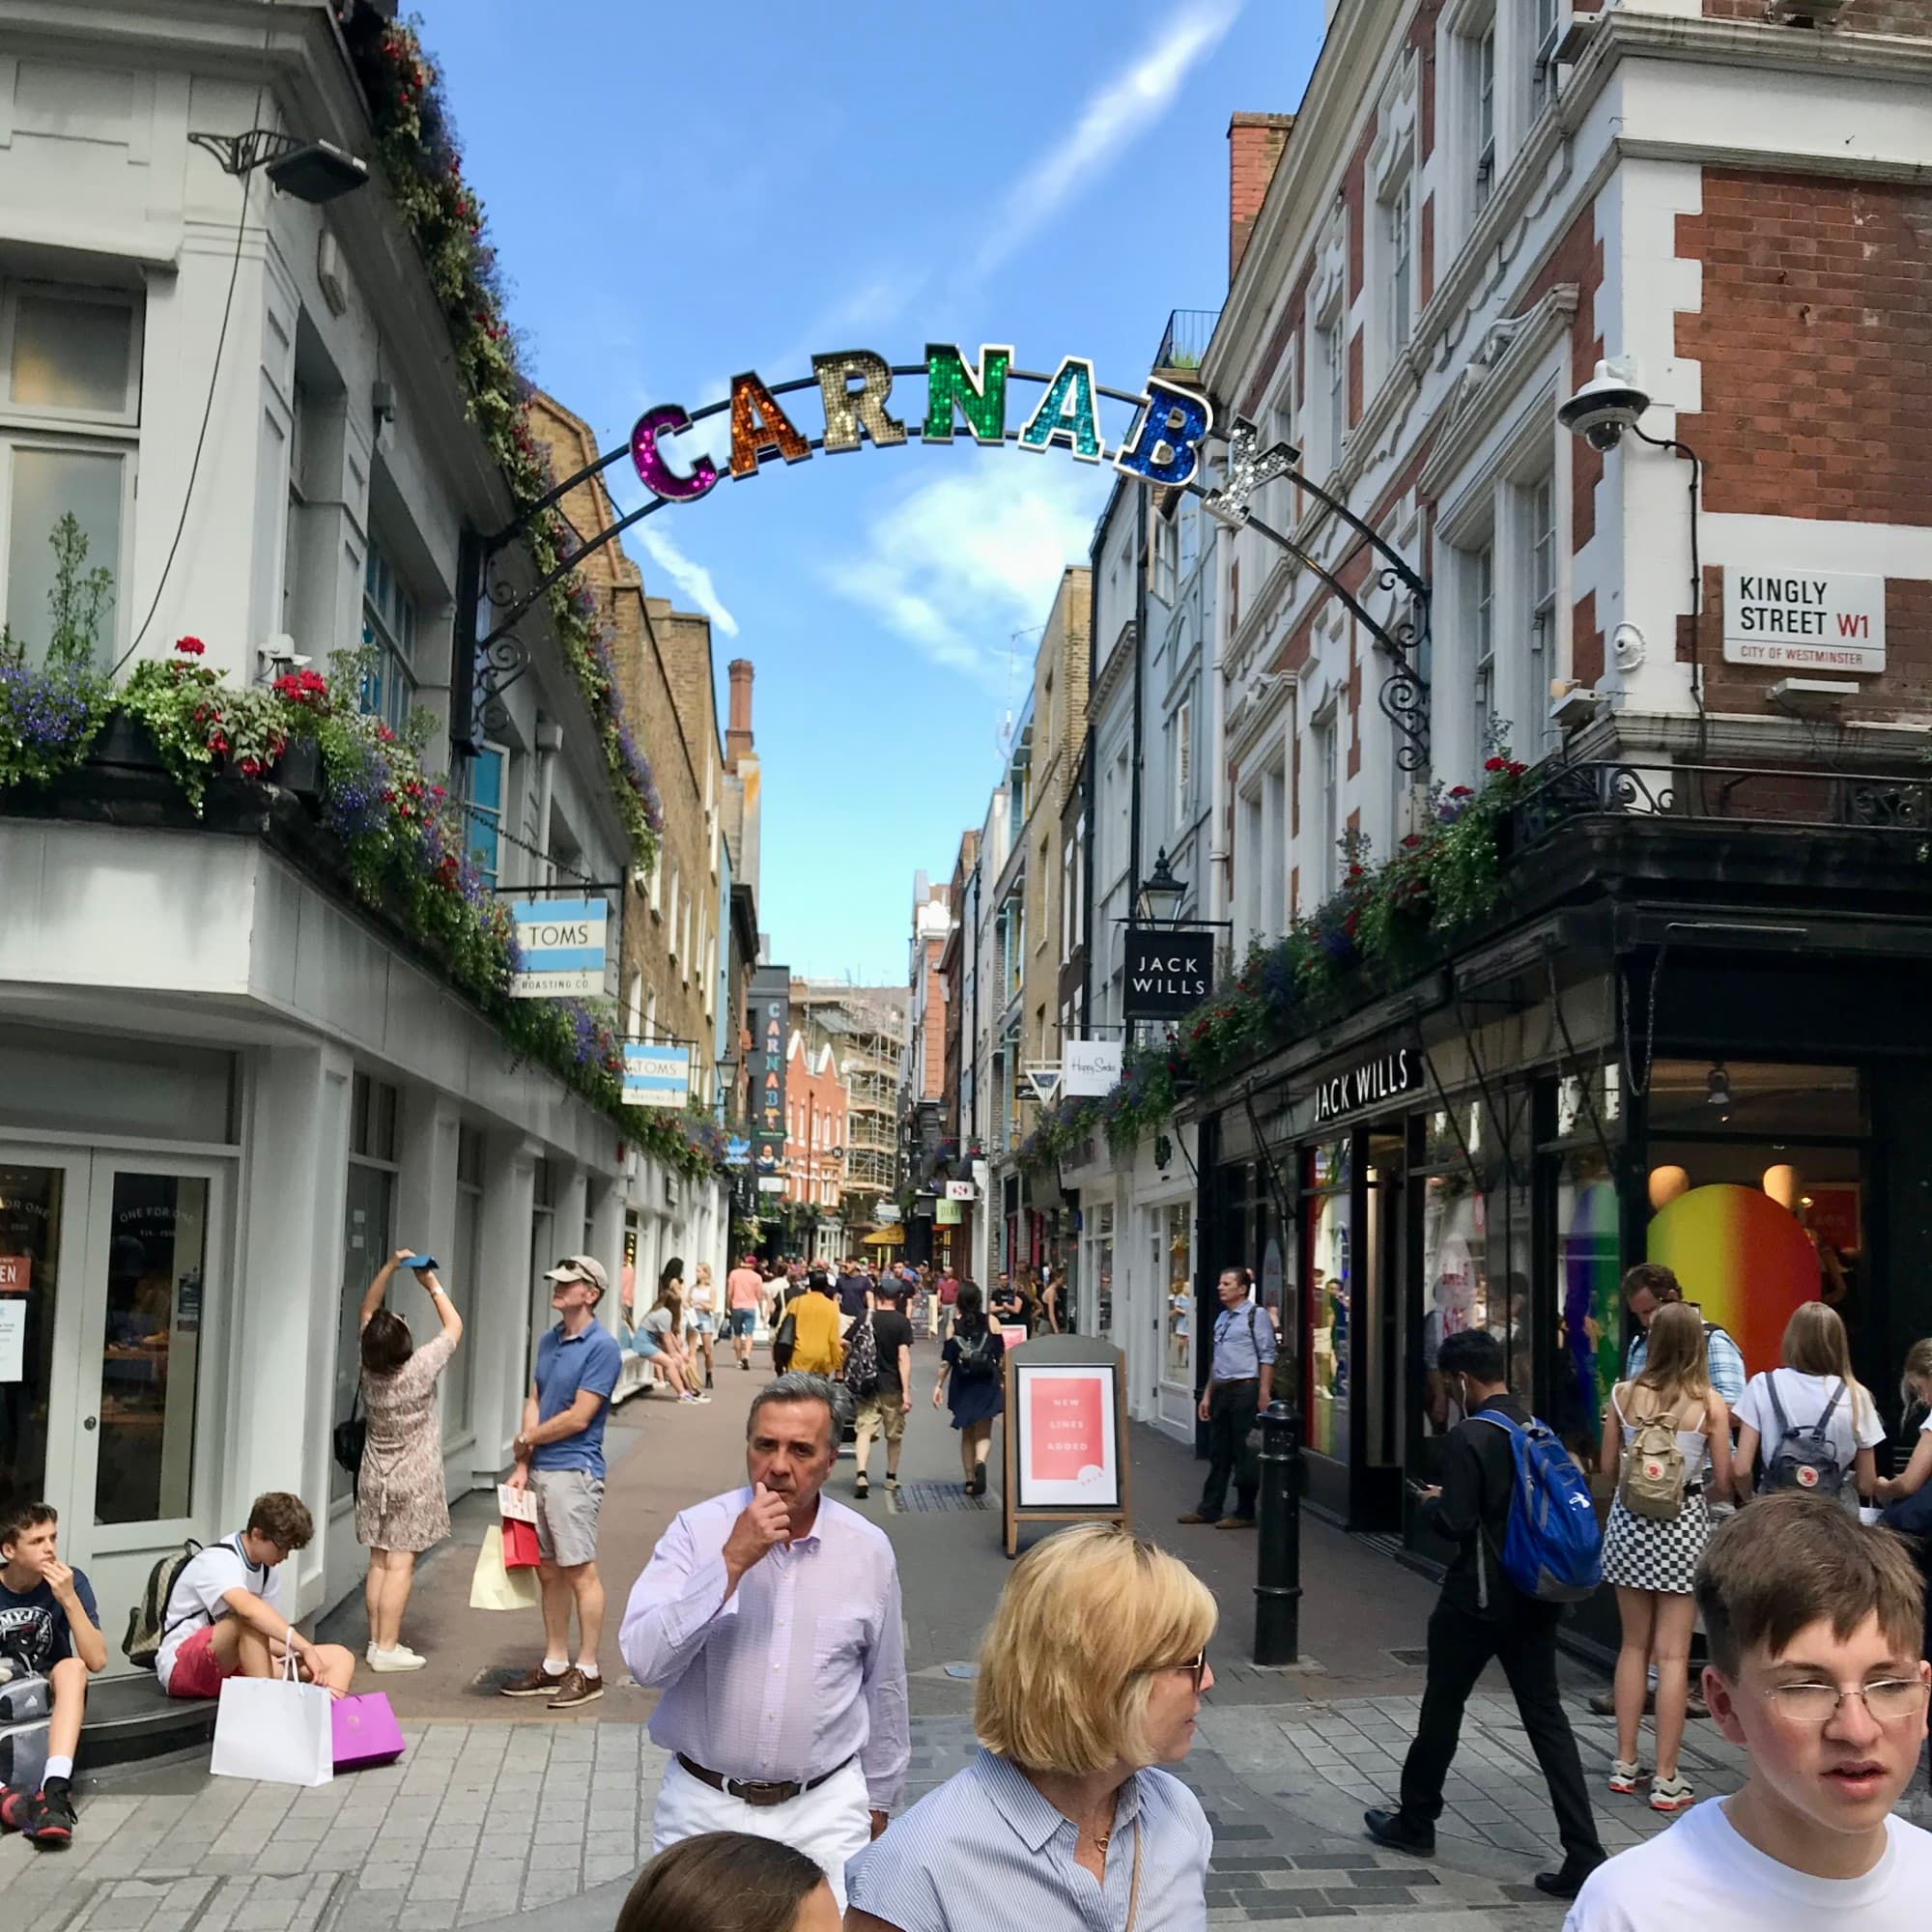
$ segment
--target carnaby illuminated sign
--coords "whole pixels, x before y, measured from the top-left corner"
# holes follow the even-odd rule
[[[1402,1096],[1418,1085],[1420,1055],[1406,1047],[1374,1057],[1317,1083],[1315,1090],[1315,1122],[1319,1125]]]

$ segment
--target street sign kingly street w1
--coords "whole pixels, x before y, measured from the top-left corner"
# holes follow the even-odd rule
[[[1208,997],[1212,989],[1215,933],[1210,929],[1128,925],[1122,1012],[1124,1019],[1171,1019],[1184,1014]]]

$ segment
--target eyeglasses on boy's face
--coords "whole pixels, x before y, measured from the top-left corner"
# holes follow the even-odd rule
[[[1842,1688],[1823,1680],[1784,1682],[1764,1687],[1763,1693],[1775,1714],[1795,1725],[1823,1727],[1836,1718],[1846,1697],[1860,1697],[1872,1719],[1882,1724],[1905,1721],[1919,1715],[1924,1709],[1928,1688],[1918,1677],[1883,1679]]]

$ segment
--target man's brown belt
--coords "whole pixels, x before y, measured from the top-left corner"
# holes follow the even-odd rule
[[[821,1776],[803,1781],[758,1781],[735,1779],[702,1766],[680,1752],[676,1761],[687,1773],[708,1786],[754,1807],[769,1807],[786,1804],[827,1782],[854,1761],[850,1757]]]

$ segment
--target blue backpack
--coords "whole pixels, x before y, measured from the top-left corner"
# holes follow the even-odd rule
[[[1471,1417],[1503,1427],[1511,1436],[1516,1479],[1500,1556],[1504,1574],[1523,1594],[1543,1602],[1569,1603],[1591,1597],[1601,1582],[1601,1533],[1587,1481],[1560,1440],[1546,1424],[1533,1418],[1525,1427],[1490,1410]]]

